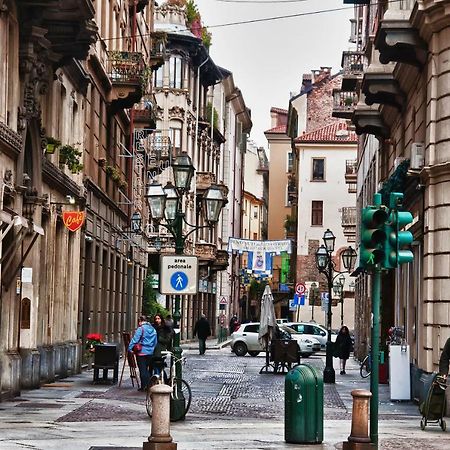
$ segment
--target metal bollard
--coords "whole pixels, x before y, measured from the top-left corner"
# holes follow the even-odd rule
[[[361,389],[357,389],[350,392],[353,398],[351,434],[348,438],[348,442],[343,442],[343,449],[345,450],[366,449],[373,448],[370,440],[368,423],[369,417],[369,402],[372,395],[369,391]]]
[[[143,442],[143,450],[177,450],[177,444],[172,442],[172,438],[170,434],[170,395],[173,389],[169,386],[164,384],[157,384],[151,388],[152,400],[152,409],[151,434],[148,439],[148,442]]]

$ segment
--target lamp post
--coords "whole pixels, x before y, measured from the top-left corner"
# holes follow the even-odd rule
[[[319,298],[318,292],[319,290],[317,284],[314,282],[312,282],[310,288],[310,293],[311,299],[310,303],[312,303],[312,308],[311,321],[314,321],[314,313],[315,301],[316,303],[318,296]]]
[[[324,244],[320,246],[315,255],[316,259],[316,265],[319,272],[325,275],[327,281],[328,295],[327,332],[328,331],[326,350],[326,364],[323,375],[324,383],[335,383],[335,372],[333,366],[333,357],[331,336],[332,320],[332,292],[334,280],[340,275],[347,272],[348,273],[353,266],[356,259],[356,252],[351,246],[344,250],[341,255],[345,271],[335,272],[335,265],[333,261],[332,254],[334,250],[335,242],[335,237],[331,230],[327,229],[323,236],[323,240]]]
[[[195,170],[190,157],[183,151],[172,164],[174,183],[168,182],[165,187],[155,181],[147,187],[146,197],[149,205],[151,217],[156,224],[164,227],[171,233],[175,241],[175,252],[178,256],[183,254],[186,240],[194,231],[204,228],[211,228],[218,222],[221,210],[225,204],[226,200],[220,187],[212,184],[206,191],[202,199],[203,212],[207,225],[197,226],[187,222],[183,209],[183,195],[189,192]],[[180,329],[181,310],[180,312],[181,295],[175,295],[175,308],[173,316],[175,329]],[[179,361],[182,351],[180,345],[181,330],[174,337],[174,355]],[[180,361],[176,365],[176,375],[177,379],[182,379],[182,367]],[[183,225],[192,229],[183,234]],[[180,400],[184,402],[184,398]]]

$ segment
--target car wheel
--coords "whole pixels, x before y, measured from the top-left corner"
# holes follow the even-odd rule
[[[241,342],[237,342],[234,346],[233,348],[234,352],[237,356],[245,356],[245,355],[247,352],[247,347],[245,343]]]
[[[258,356],[260,352],[258,351],[250,351],[248,352],[250,356],[254,357]]]

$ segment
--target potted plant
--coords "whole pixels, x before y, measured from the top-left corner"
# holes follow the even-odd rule
[[[46,153],[49,154],[54,154],[55,150],[61,145],[61,141],[50,136],[47,136],[46,139],[47,144],[46,145]]]
[[[79,172],[84,168],[80,161],[80,157],[82,156],[82,152],[72,145],[67,144],[59,148],[59,160],[60,164],[64,165],[65,164],[74,174]]]
[[[119,188],[123,189],[121,190],[126,190],[128,187],[128,182],[126,180],[122,179],[121,178],[119,182],[118,185],[119,183]]]
[[[103,338],[101,334],[95,333],[91,333],[86,336],[85,345],[85,357],[88,363],[89,369],[91,368],[92,364],[92,360],[94,355],[95,349],[95,345],[98,344],[102,344],[103,342]]]
[[[120,171],[115,167],[113,166],[107,166],[106,169],[107,176],[111,178],[114,182],[118,183],[121,179]]]

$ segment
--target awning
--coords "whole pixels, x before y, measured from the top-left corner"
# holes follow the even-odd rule
[[[4,238],[11,229],[13,227],[17,228],[14,241],[3,253],[0,259],[0,263],[2,266],[2,271],[5,275],[2,279],[2,283],[7,290],[15,277],[17,272],[20,268],[31,250],[39,235],[43,236],[44,232],[43,228],[22,216],[18,215],[12,215],[2,210],[0,213],[0,221],[8,224],[4,230],[0,231],[0,242],[2,242]],[[27,245],[27,247],[22,249],[20,261],[16,265],[15,269],[10,271],[8,270],[14,262],[14,256],[23,243],[25,237],[30,234],[34,234],[31,240]]]

